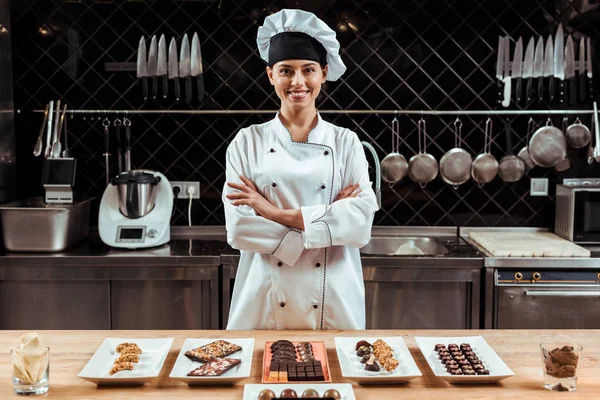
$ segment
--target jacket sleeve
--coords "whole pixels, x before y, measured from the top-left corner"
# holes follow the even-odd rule
[[[232,248],[251,252],[271,254],[288,266],[293,266],[300,257],[304,248],[302,236],[302,232],[276,222],[267,219],[257,214],[253,208],[247,205],[235,206],[231,204],[231,200],[227,199],[226,195],[238,191],[227,185],[227,182],[243,183],[238,176],[242,175],[253,181],[250,166],[244,148],[244,143],[239,133],[229,146],[226,155],[226,179],[222,195],[222,201],[224,205],[226,223],[227,241]]]
[[[364,150],[356,136],[351,150],[346,159],[342,179],[342,189],[350,184],[359,183],[361,192],[357,197],[340,200],[328,205],[318,205],[301,207],[305,228],[303,239],[306,249],[343,245],[353,246],[359,248],[364,246],[369,242],[371,235],[371,230],[375,212],[379,209],[374,191],[373,191],[368,172],[368,163],[365,156]]]

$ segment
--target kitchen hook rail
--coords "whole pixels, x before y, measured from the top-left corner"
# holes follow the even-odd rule
[[[552,115],[575,114],[594,114],[594,109],[588,110],[565,109],[561,110],[318,110],[322,114],[369,114],[392,115],[465,115],[483,115],[487,116],[496,115]],[[260,114],[275,114],[279,110],[108,110],[88,109],[74,110],[72,109],[65,111],[69,114],[114,115],[157,114],[180,114],[187,115],[191,114],[204,115],[209,115]],[[37,110],[29,110],[35,113],[44,113],[44,110]],[[19,109],[16,111],[20,114],[23,111]]]

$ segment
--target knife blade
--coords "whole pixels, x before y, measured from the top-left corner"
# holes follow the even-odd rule
[[[191,70],[190,52],[190,48],[189,39],[186,32],[182,40],[182,45],[180,55],[180,77],[185,79],[185,103],[190,104],[191,103],[192,93]]]
[[[498,50],[496,70],[496,75],[498,90],[498,103],[502,103],[502,85],[503,81],[504,63],[504,37],[499,35],[498,40]]]
[[[512,64],[511,74],[511,78],[516,80],[515,91],[515,103],[517,104],[521,101],[522,83],[522,73],[523,51],[523,46],[522,39],[523,38],[519,37],[515,49]]]
[[[533,36],[531,37],[526,48],[524,61],[523,68],[523,78],[526,79],[526,105],[531,101],[532,94],[533,74],[533,61],[535,44]]]
[[[154,35],[151,40],[151,43],[148,58],[148,68],[147,66],[148,75],[152,80],[152,98],[155,103],[157,99],[157,55],[158,49],[156,36]]]
[[[511,89],[512,85],[511,82],[509,62],[510,62],[510,39],[508,35],[504,39],[504,53],[503,57],[504,61],[504,86],[502,106],[506,108],[510,105]]]
[[[590,37],[586,37],[586,45],[587,49],[586,51],[586,55],[587,69],[586,67],[588,82],[588,87],[589,95],[593,100],[594,94],[592,80],[592,56],[591,41]]]
[[[168,78],[172,80],[174,84],[175,100],[177,104],[180,100],[179,72],[177,45],[175,38],[172,38],[169,47],[168,70]]]
[[[147,72],[146,49],[146,45],[145,38],[141,37],[138,47],[137,62],[136,77],[142,79],[142,88],[144,103],[148,101],[148,89],[147,78],[148,74]]]
[[[198,101],[202,102],[204,98],[204,82],[203,77],[202,58],[199,37],[196,31],[193,36],[192,42],[191,55],[191,75],[196,78],[197,85],[198,91]]]
[[[580,39],[579,48],[579,65],[578,69],[579,89],[579,99],[581,103],[585,102],[587,92],[586,87],[586,78],[585,69],[586,65],[585,52],[585,37],[582,36]]]
[[[550,102],[553,102],[554,98],[554,70],[553,66],[554,52],[554,47],[552,35],[547,38],[544,57],[544,77],[548,77],[548,97]]]
[[[568,35],[565,48],[564,66],[565,76],[565,80],[567,84],[569,99],[569,103],[573,106],[576,102],[576,83],[574,65],[574,45],[573,40],[571,35]]]
[[[533,70],[533,76],[537,81],[537,91],[538,103],[542,102],[543,98],[543,89],[544,85],[543,70],[543,58],[544,48],[543,37],[539,36],[535,49],[534,55]]]
[[[559,99],[560,103],[564,103],[564,36],[563,31],[562,24],[559,24],[555,39],[554,48],[554,77],[559,80]]]
[[[157,75],[161,77],[162,84],[163,102],[166,101],[168,94],[167,64],[166,42],[164,34],[160,38],[158,46]]]

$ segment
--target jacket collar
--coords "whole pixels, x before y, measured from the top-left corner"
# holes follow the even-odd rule
[[[287,128],[282,124],[280,117],[280,111],[278,111],[275,117],[272,121],[272,123],[277,130],[279,134],[284,135],[281,137],[287,137],[291,142],[296,143],[318,143],[317,139],[319,136],[319,134],[322,130],[325,123],[322,118],[319,112],[317,110],[317,123],[312,130],[308,133],[306,142],[298,142],[293,140],[291,134]]]

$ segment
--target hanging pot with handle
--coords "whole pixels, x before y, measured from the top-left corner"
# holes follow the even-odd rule
[[[446,152],[440,161],[440,174],[445,182],[451,185],[456,189],[468,180],[470,176],[471,166],[473,161],[471,154],[467,151],[461,148],[461,141],[462,123],[458,117],[454,122],[455,138],[455,147]]]
[[[539,166],[550,168],[560,161],[565,159],[566,155],[567,145],[563,132],[559,129],[553,126],[549,117],[546,124],[546,125],[537,129],[532,136],[529,142],[529,152],[534,163]]]
[[[500,178],[505,182],[509,183],[516,182],[523,177],[525,170],[525,164],[520,158],[513,154],[511,135],[511,122],[507,119],[505,123],[505,130],[507,150],[505,156],[501,158],[498,171]]]
[[[498,172],[498,161],[491,153],[492,131],[492,120],[488,117],[485,127],[485,132],[483,153],[479,154],[472,163],[471,170],[471,177],[478,183],[480,187],[484,184],[492,181],[496,176]]]
[[[558,172],[563,172],[567,170],[571,167],[571,163],[567,155],[564,159],[558,162],[554,165],[554,170]],[[568,117],[564,116],[562,123],[562,129],[565,134],[568,128],[567,126],[568,124]],[[568,143],[568,136],[566,139]]]
[[[381,178],[383,180],[391,185],[401,180],[406,176],[408,168],[408,164],[405,157],[399,153],[400,136],[399,131],[399,122],[395,116],[391,124],[392,136],[392,152],[385,156],[381,162]]]
[[[415,155],[413,155],[409,161],[408,175],[414,182],[418,183],[423,187],[437,177],[438,171],[438,164],[436,159],[430,154],[426,153],[426,124],[422,117],[418,122],[419,153]],[[421,148],[421,136],[423,139],[423,148]]]
[[[533,118],[530,118],[527,124],[527,133],[526,137],[525,146],[521,149],[517,155],[521,159],[522,159],[525,165],[526,171],[528,171],[536,166],[531,157],[528,146],[530,135],[533,130],[534,122]]]
[[[591,139],[591,132],[586,125],[584,125],[578,117],[573,124],[569,125],[565,130],[566,141],[571,147],[576,148],[582,148],[586,146],[590,143]]]

